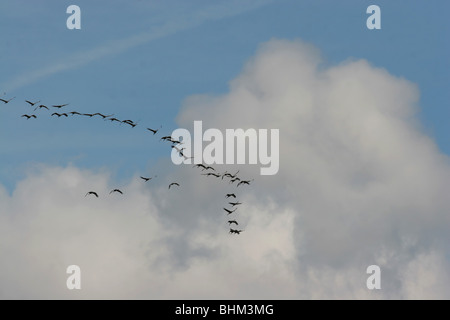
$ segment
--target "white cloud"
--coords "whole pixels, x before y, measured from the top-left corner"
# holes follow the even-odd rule
[[[17,185],[12,196],[0,188],[0,297],[51,298],[248,298],[252,299],[339,298],[449,298],[448,279],[450,275],[448,256],[450,199],[446,196],[450,179],[448,160],[422,131],[414,116],[419,92],[416,86],[362,60],[345,62],[335,67],[324,67],[316,49],[299,41],[272,40],[261,47],[239,76],[230,83],[230,93],[219,97],[199,96],[189,98],[178,118],[179,126],[190,127],[193,120],[204,120],[204,128],[280,128],[280,170],[277,176],[255,176],[259,168],[240,167],[242,176],[254,176],[255,180],[251,187],[237,189],[198,174],[195,169],[180,167],[145,184],[137,176],[119,187],[106,172],[94,172],[73,168],[40,168],[31,172]],[[226,204],[224,193],[236,190],[243,205],[235,216],[244,232],[238,236],[228,235],[227,217],[221,208]],[[65,268],[70,264],[79,264],[82,269],[82,290],[76,293],[65,288]],[[366,267],[377,263],[382,269],[382,291],[369,291],[366,287]],[[91,189],[100,192],[100,199],[83,196]],[[107,194],[115,187],[123,188],[125,196]],[[180,181],[180,188],[168,191],[167,186],[171,181]]]

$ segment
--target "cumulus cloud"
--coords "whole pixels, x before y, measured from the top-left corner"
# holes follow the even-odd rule
[[[72,167],[41,167],[31,170],[10,195],[5,189],[0,189],[0,298],[208,298],[226,299],[369,298],[450,298],[447,285],[450,274],[448,257],[450,201],[445,193],[449,189],[450,173],[447,157],[440,152],[433,141],[423,133],[415,115],[419,93],[415,85],[363,60],[350,60],[336,66],[326,66],[317,48],[299,41],[272,40],[262,45],[237,78],[231,81],[229,93],[219,96],[197,95],[187,99],[177,119],[180,126],[190,128],[195,120],[203,120],[203,128],[280,128],[280,170],[276,176],[258,176],[260,166],[218,166],[224,170],[240,169],[240,175],[256,179],[250,187],[238,188],[201,176],[194,169],[181,166],[173,168],[150,183],[144,183],[136,176],[118,186],[106,170],[94,172]],[[237,192],[243,204],[235,216],[244,232],[238,236],[228,235],[227,215],[221,210],[226,201],[223,195],[231,190]],[[82,268],[82,291],[67,291],[65,267],[75,263]],[[366,267],[378,264],[382,271],[382,290],[371,291],[366,288]],[[98,190],[100,198],[83,197],[88,190]],[[124,196],[107,194],[117,186],[125,191]],[[180,181],[180,188],[168,191],[167,186],[171,181]]]

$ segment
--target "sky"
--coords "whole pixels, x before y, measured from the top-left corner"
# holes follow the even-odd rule
[[[0,5],[0,58],[0,99],[14,99],[0,107],[0,299],[450,299],[450,202],[446,193],[450,186],[449,89],[449,29],[445,15],[450,5],[442,1],[289,1],[99,1],[2,1]],[[212,165],[220,172],[238,173],[252,184],[236,187],[225,179],[203,176],[201,169],[171,163],[171,147],[159,138],[180,127],[192,131],[194,120],[202,120],[204,129],[279,129],[279,171],[274,175],[259,175],[259,165]],[[51,117],[58,104],[67,104],[60,112],[100,113],[137,122],[136,128],[92,116]],[[68,30],[66,7],[74,4],[81,8],[81,30]],[[381,8],[381,30],[368,30],[366,7],[374,4]],[[381,290],[369,290],[366,285],[368,265],[381,266]],[[69,290],[66,285],[68,265],[80,266],[82,290]],[[242,204],[229,216],[222,208],[228,206],[226,193],[235,193]],[[229,219],[238,220],[241,235],[229,234]],[[25,100],[49,106],[51,110],[34,110]],[[26,120],[22,114],[35,114],[38,118]],[[84,195],[94,189],[100,197]],[[155,136],[145,128],[160,129]],[[139,176],[155,177],[146,183]],[[108,194],[114,187],[124,192]],[[181,185],[168,189],[174,180]]]

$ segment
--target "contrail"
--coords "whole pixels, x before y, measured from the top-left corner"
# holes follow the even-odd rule
[[[149,31],[126,38],[106,42],[96,47],[86,51],[76,53],[66,57],[57,62],[18,76],[1,84],[0,86],[7,91],[12,91],[19,88],[37,81],[48,76],[86,65],[97,60],[109,55],[119,54],[130,49],[143,44],[172,35],[178,32],[198,26],[208,21],[214,21],[251,11],[268,4],[274,0],[260,0],[256,1],[252,0],[233,0],[210,6],[206,8],[199,10],[193,14],[185,15],[181,18],[177,18],[166,22],[159,26],[154,27]]]

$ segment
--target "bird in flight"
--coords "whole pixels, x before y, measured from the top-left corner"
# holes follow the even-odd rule
[[[0,99],[0,101],[1,101],[5,103],[6,105],[8,103],[16,97],[14,97],[8,100],[2,99]]]
[[[151,131],[153,134],[154,135],[158,132],[161,127],[162,129],[162,125],[160,128],[156,129],[147,128],[147,130]]]
[[[233,207],[239,205],[243,203],[238,202],[229,202],[229,204],[233,206]]]
[[[59,117],[58,118],[62,116],[68,117],[69,116],[65,113],[61,113],[61,114],[55,112],[51,114],[51,116],[55,115]]]
[[[48,110],[50,109],[46,106],[44,105],[40,105],[38,106],[33,110],[35,110],[44,108]]]
[[[241,180],[237,185],[237,187],[242,184],[250,185],[250,182],[254,180],[253,179],[251,180]]]
[[[220,174],[209,172],[201,175],[211,176],[220,177]]]
[[[155,177],[158,177],[156,175],[153,177],[146,177],[140,176],[140,178],[144,180],[146,182],[147,182]]]
[[[98,113],[94,113],[93,116],[98,115],[102,117],[104,119],[112,116],[115,114],[108,115],[104,115],[100,113],[96,112]]]
[[[29,105],[34,106],[35,104],[40,102],[40,100],[35,102],[32,102],[28,100],[25,100]]]
[[[109,119],[105,119],[105,121],[108,120],[112,122],[114,121],[118,122],[122,122],[118,119],[116,118],[107,118]]]
[[[99,197],[97,193],[93,191],[89,191],[85,196],[85,197],[89,195],[93,195],[97,197],[98,198]]]
[[[226,194],[226,198],[227,198],[231,197],[236,198],[236,195],[233,193],[229,194]]]
[[[76,111],[73,111],[69,113],[73,116],[74,115],[80,115],[82,114]]]
[[[94,115],[95,114],[83,113],[82,115],[90,117],[93,117]]]
[[[20,117],[26,117],[27,119],[27,120],[31,118],[37,118],[36,115],[32,114],[34,115],[30,115],[24,114]]]
[[[168,189],[172,188],[170,187],[174,185],[179,186],[179,184],[175,182],[174,182],[170,184],[168,188]]]
[[[58,109],[63,107],[69,105],[68,102],[67,104],[57,105],[52,105],[52,107],[57,108],[58,108]]]
[[[206,166],[202,164],[197,164],[192,167],[203,168],[203,170],[202,171],[207,168],[206,167]]]
[[[238,230],[230,228],[230,229],[229,233],[234,234],[232,233],[236,234],[239,234],[245,230]]]
[[[235,211],[236,211],[237,208],[233,209],[235,210],[230,210],[225,208],[222,208],[227,212],[227,216],[228,215],[234,212]]]
[[[229,225],[234,224],[238,225],[238,222],[235,220],[230,220],[228,221]]]
[[[112,190],[111,190],[109,194],[116,192],[122,194],[124,193],[120,190],[118,189],[114,189]]]

